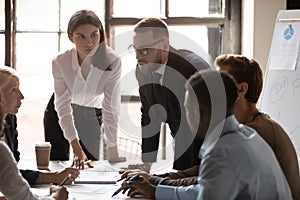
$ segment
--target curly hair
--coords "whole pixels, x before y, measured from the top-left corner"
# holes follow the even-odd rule
[[[241,55],[229,54],[219,55],[215,60],[215,65],[220,67],[225,66],[229,66],[230,68],[228,72],[236,79],[237,83],[247,82],[248,86],[248,91],[245,97],[249,102],[253,103],[257,103],[258,100],[262,90],[263,84],[263,74],[261,68],[259,64],[256,60],[252,59],[248,59],[247,57]]]

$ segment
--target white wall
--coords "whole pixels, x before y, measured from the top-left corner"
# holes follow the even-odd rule
[[[242,54],[248,57],[252,57],[258,61],[264,71],[266,67],[272,40],[274,27],[278,11],[286,9],[286,0],[243,0],[243,4],[242,31]]]

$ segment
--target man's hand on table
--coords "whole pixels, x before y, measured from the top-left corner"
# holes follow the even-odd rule
[[[135,169],[131,170],[120,170],[119,172],[121,175],[121,179],[125,179],[126,177],[126,179],[131,177],[138,173],[139,175],[143,177],[148,181],[149,181],[152,175],[151,173],[148,173],[139,169]]]
[[[131,197],[132,198],[138,195],[140,195],[146,198],[155,199],[155,194],[156,186],[153,185],[143,177],[138,178],[135,182],[129,181],[129,176],[122,184],[125,188],[122,193],[125,194],[127,190],[128,191],[127,196]]]
[[[153,163],[144,163],[142,164],[136,164],[128,165],[128,168],[126,169],[139,169],[145,172],[148,172],[149,174],[152,164]]]

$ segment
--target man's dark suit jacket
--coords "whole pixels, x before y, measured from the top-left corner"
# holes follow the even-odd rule
[[[6,136],[8,146],[12,152],[17,163],[20,159],[20,153],[18,150],[18,137],[17,124],[17,120],[16,115],[8,114],[5,119],[6,122],[4,130],[5,138]],[[30,185],[34,184],[36,181],[39,175],[39,171],[29,170],[20,170],[21,174],[22,174],[23,178],[25,178]]]
[[[186,50],[180,51],[170,47],[169,55],[163,79],[163,91],[161,94],[161,104],[166,112],[166,118],[162,117],[162,113],[151,107],[157,103],[154,96],[154,87],[151,80],[151,75],[146,75],[142,73],[138,67],[136,67],[136,75],[139,85],[139,91],[142,105],[141,109],[142,115],[141,123],[142,127],[142,158],[143,162],[155,162],[157,158],[157,153],[159,142],[161,122],[165,122],[168,123],[171,133],[175,140],[175,148],[173,169],[181,170],[189,168],[200,163],[198,156],[199,151],[202,141],[197,141],[193,136],[187,122],[184,106],[185,90],[185,84],[188,78],[196,72],[196,68],[205,69],[210,68],[207,62],[200,58],[200,66],[194,66],[182,56],[185,51]]]

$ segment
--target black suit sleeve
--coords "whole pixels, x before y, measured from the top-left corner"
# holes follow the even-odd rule
[[[15,123],[13,125],[13,127],[15,127],[13,131],[13,138],[14,136],[13,143],[14,143],[13,146],[14,147],[13,150],[13,154],[17,162],[20,160],[20,152],[18,150],[18,133],[17,128],[16,117],[14,114],[14,118],[16,118],[11,122]]]
[[[4,133],[7,140],[7,144],[13,155],[17,163],[20,159],[20,153],[18,150],[18,140],[17,121],[16,115],[8,114],[5,119],[6,125],[5,123]]]
[[[142,115],[141,115],[142,137],[142,161],[145,162],[156,162],[157,158],[157,153],[159,145],[160,131],[161,122],[155,119],[154,118],[149,112],[152,105],[150,102],[151,100],[148,95],[144,94],[146,93],[150,91],[151,91],[149,87],[151,87],[151,85],[145,85],[140,88],[140,96],[142,105],[141,107],[141,111]]]
[[[35,184],[36,181],[38,177],[40,172],[39,171],[29,170],[24,170],[20,169],[20,171],[24,179],[26,179],[27,182],[31,185]]]

